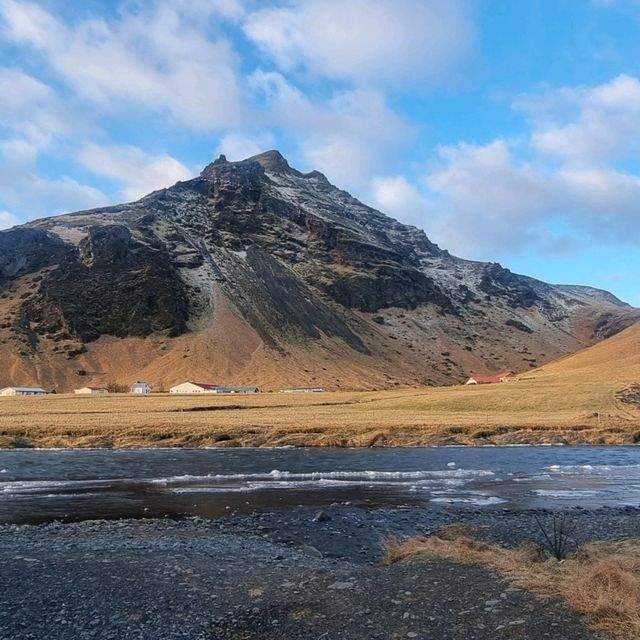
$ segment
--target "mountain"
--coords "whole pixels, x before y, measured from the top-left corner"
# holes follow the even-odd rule
[[[161,389],[188,378],[223,383],[256,383],[269,390],[289,386],[323,386],[327,388],[367,388],[461,382],[472,371],[525,370],[594,343],[625,328],[639,318],[639,312],[608,293],[588,287],[552,285],[512,273],[498,264],[468,261],[453,256],[430,241],[423,231],[400,223],[367,206],[331,184],[320,172],[300,173],[275,150],[238,162],[228,162],[223,156],[205,168],[198,177],[149,194],[137,202],[42,219],[0,233],[0,385],[36,383],[64,390],[94,382],[124,384],[142,378]]]

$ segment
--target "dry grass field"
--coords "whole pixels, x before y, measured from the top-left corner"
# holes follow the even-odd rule
[[[284,445],[339,446],[540,443],[552,442],[618,444],[640,441],[640,408],[617,398],[620,391],[640,381],[640,325],[636,325],[602,343],[522,376],[519,382],[490,385],[388,390],[373,392],[342,392],[294,395],[275,393],[240,396],[178,396],[162,395],[140,396],[120,395],[79,397],[66,395],[0,399],[0,447],[23,446],[50,447],[90,446],[123,447],[160,446],[280,446]]]

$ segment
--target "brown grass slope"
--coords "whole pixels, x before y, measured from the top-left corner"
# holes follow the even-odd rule
[[[559,380],[566,376],[571,377],[581,382],[590,381],[606,384],[613,382],[623,383],[640,382],[640,323],[636,323],[614,336],[593,346],[557,360],[533,371],[527,375],[527,379],[545,380],[543,379]]]
[[[221,446],[330,445],[347,446],[396,445],[541,443],[545,442],[622,444],[640,441],[640,411],[634,403],[621,401],[619,393],[640,381],[639,324],[601,343],[523,376],[519,382],[490,385],[392,390],[371,392],[337,392],[305,395],[267,394],[227,397],[209,396],[199,397],[159,395],[146,397],[119,395],[81,398],[65,395],[36,398],[0,398],[0,446]]]

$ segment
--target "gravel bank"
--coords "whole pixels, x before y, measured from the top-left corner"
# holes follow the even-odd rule
[[[531,511],[452,511],[413,507],[369,510],[342,504],[328,507],[320,518],[309,508],[230,516],[221,519],[94,521],[79,523],[0,527],[0,637],[4,640],[82,640],[86,638],[160,640],[179,638],[194,640],[276,640],[408,638],[419,640],[490,640],[503,638],[588,640],[595,637],[560,602],[541,602],[528,593],[514,589],[486,570],[438,562],[378,566],[381,538],[434,532],[445,523],[466,521],[477,526],[479,535],[511,544],[540,536]],[[573,510],[580,541],[639,535],[640,511],[633,509]]]

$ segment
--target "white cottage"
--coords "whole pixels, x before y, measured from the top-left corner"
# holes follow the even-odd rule
[[[108,389],[104,387],[94,387],[88,386],[83,388],[77,389],[74,390],[74,393],[80,395],[93,395],[106,394],[108,393]]]
[[[171,387],[169,391],[172,394],[186,394],[209,393],[216,393],[218,386],[210,383],[196,383],[187,381],[178,385]]]
[[[44,395],[48,393],[45,389],[38,387],[7,387],[0,390],[0,396],[27,396]]]
[[[130,390],[131,394],[151,394],[151,388],[149,384],[145,382],[137,382],[132,384]]]

